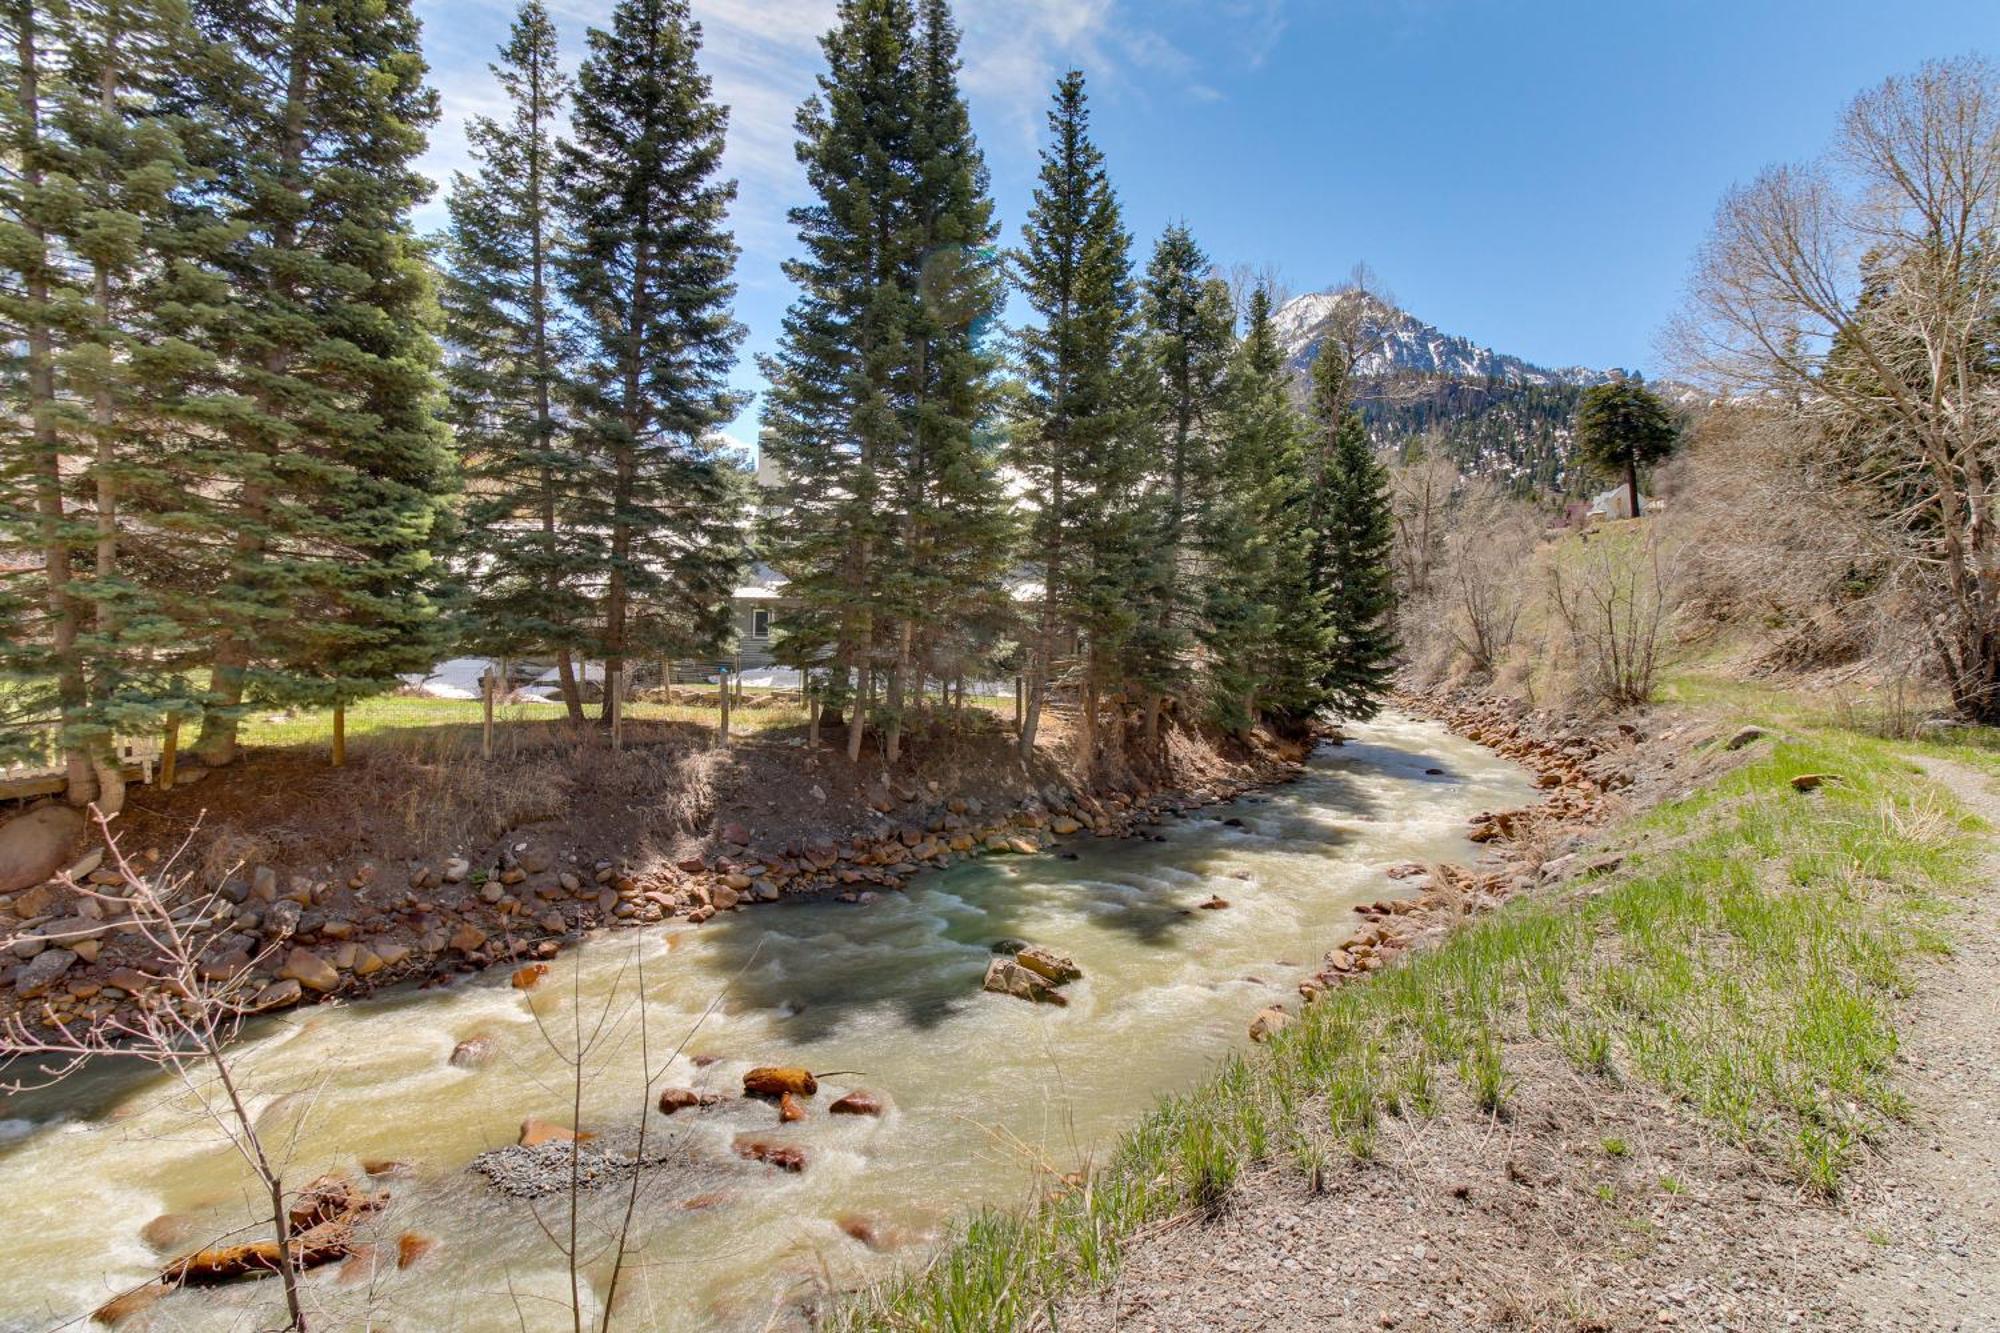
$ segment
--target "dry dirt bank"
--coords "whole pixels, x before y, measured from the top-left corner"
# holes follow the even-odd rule
[[[1075,778],[1059,724],[1030,764],[1018,759],[1010,732],[981,712],[959,727],[914,735],[904,762],[888,767],[873,753],[851,766],[830,737],[814,749],[803,730],[764,732],[717,751],[693,728],[632,724],[624,751],[611,752],[601,733],[551,726],[514,729],[491,764],[480,762],[476,737],[459,731],[363,745],[339,771],[305,750],[263,750],[169,792],[140,788],[115,825],[122,847],[148,877],[188,881],[181,901],[201,910],[207,968],[217,977],[242,977],[250,1005],[269,1010],[416,980],[439,985],[491,965],[548,957],[595,930],[748,909],[792,895],[829,894],[859,903],[900,887],[911,874],[969,856],[1032,852],[1063,838],[1122,835],[1164,813],[1218,800],[1297,773],[1311,742],[1260,734],[1246,743],[1174,731],[1158,767],[1089,789]],[[159,990],[157,961],[118,911],[74,893],[58,877],[0,898],[0,1011],[38,1020],[91,1021]],[[60,863],[109,890],[115,881],[78,828]]]

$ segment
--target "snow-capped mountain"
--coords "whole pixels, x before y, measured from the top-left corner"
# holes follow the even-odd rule
[[[1546,368],[1444,332],[1370,293],[1351,289],[1304,295],[1288,302],[1272,318],[1294,373],[1300,398],[1306,397],[1310,367],[1330,335],[1356,347],[1355,403],[1376,446],[1404,458],[1417,446],[1450,459],[1468,474],[1493,478],[1526,492],[1550,495],[1572,492],[1587,481],[1577,470],[1571,426],[1583,390],[1625,373],[1584,367]]]
[[[1369,293],[1352,289],[1308,294],[1286,302],[1273,317],[1274,328],[1294,368],[1302,372],[1311,364],[1328,332],[1358,318],[1358,375],[1372,379],[1411,374],[1467,381],[1496,380],[1510,384],[1591,386],[1612,378],[1616,372],[1575,366],[1551,369],[1481,346],[1462,336],[1449,335]]]

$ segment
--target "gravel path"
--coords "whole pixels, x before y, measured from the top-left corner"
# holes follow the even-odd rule
[[[1875,1330],[2000,1331],[2000,834],[1989,834],[1990,847],[1976,878],[1976,892],[1947,923],[1954,953],[1925,975],[1902,1024],[1901,1081],[1916,1108],[1915,1127],[1892,1146],[1888,1169],[1874,1174],[1846,1209],[1865,1239],[1841,1285]],[[2000,799],[1988,778],[1965,765],[1926,759],[1924,770],[1996,830],[2000,830]]]

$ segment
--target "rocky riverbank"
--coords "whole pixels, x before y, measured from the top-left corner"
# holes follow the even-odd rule
[[[240,982],[239,993],[256,1012],[364,995],[398,984],[444,985],[489,967],[547,959],[592,933],[675,920],[699,924],[717,915],[809,895],[861,904],[902,888],[913,875],[970,857],[1033,854],[1078,837],[1129,837],[1150,823],[1297,775],[1312,743],[1266,736],[1226,758],[1212,747],[1157,785],[1090,791],[1045,766],[1026,781],[982,781],[962,764],[944,775],[876,773],[855,795],[866,806],[859,829],[850,806],[827,802],[818,781],[822,819],[759,820],[757,805],[719,803],[704,836],[680,839],[680,855],[649,854],[643,838],[625,837],[629,850],[614,854],[572,839],[553,821],[528,821],[476,849],[400,859],[351,856],[301,871],[268,862],[232,867],[209,882],[157,846],[133,847],[129,829],[120,839],[138,874],[178,883],[177,917],[201,938],[203,977]],[[157,1002],[172,986],[142,928],[118,906],[124,878],[85,843],[83,822],[49,805],[29,817],[55,826],[63,870],[0,901],[0,1009],[36,1026],[114,1020],[125,1006]],[[792,753],[794,777],[817,760]],[[212,774],[209,786],[254,775]],[[751,760],[786,760],[775,748]]]
[[[1298,986],[1303,1003],[1380,969],[1405,951],[1435,942],[1459,920],[1493,910],[1516,894],[1550,883],[1616,869],[1620,856],[1588,851],[1593,833],[1610,820],[1651,803],[1676,786],[1706,780],[1737,761],[1737,750],[1700,722],[1663,712],[1607,718],[1535,710],[1519,699],[1471,690],[1436,690],[1395,694],[1393,707],[1429,719],[1531,771],[1545,795],[1531,806],[1475,814],[1467,837],[1483,851],[1470,865],[1401,863],[1383,869],[1398,890],[1354,909],[1362,920]],[[1282,1008],[1258,1012],[1251,1024],[1252,1039],[1263,1039],[1292,1019]]]

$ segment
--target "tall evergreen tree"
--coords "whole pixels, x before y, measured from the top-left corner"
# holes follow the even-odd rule
[[[889,599],[896,623],[896,649],[889,675],[884,745],[891,763],[897,758],[907,696],[940,671],[963,676],[977,650],[977,626],[994,627],[1009,610],[1003,585],[1014,547],[1011,511],[999,482],[994,356],[986,337],[1006,296],[988,175],[958,83],[960,35],[945,0],[921,0],[914,51],[916,98],[910,141],[911,198],[909,284],[913,295],[906,353],[909,397],[899,471],[902,526]]]
[[[511,107],[505,122],[477,116],[466,127],[476,173],[455,175],[448,200],[447,268],[441,294],[446,317],[447,383],[466,479],[464,576],[473,589],[466,615],[467,642],[500,653],[554,652],[562,691],[572,721],[584,716],[572,653],[586,644],[590,604],[582,586],[583,552],[568,542],[566,528],[587,465],[564,409],[571,350],[558,306],[554,266],[565,243],[556,162],[555,123],[572,82],[560,71],[556,28],[540,0],[526,0],[492,71]]]
[[[1156,737],[1163,699],[1187,684],[1187,650],[1199,607],[1200,578],[1198,534],[1213,495],[1210,488],[1217,464],[1217,418],[1226,400],[1235,311],[1226,285],[1212,274],[1210,261],[1184,225],[1169,226],[1154,250],[1143,285],[1146,334],[1156,380],[1160,460],[1156,482],[1159,509],[1149,589],[1150,618],[1139,649],[1139,668],[1148,697],[1144,735],[1149,743]]]
[[[697,62],[701,35],[685,0],[620,0],[607,29],[591,31],[560,175],[575,241],[561,261],[565,296],[578,315],[581,362],[576,381],[578,425],[599,474],[572,493],[574,534],[588,586],[601,587],[594,643],[606,662],[605,716],[629,659],[712,649],[727,635],[729,595],[744,561],[744,481],[715,445],[715,432],[738,408],[726,382],[744,331],[731,314],[736,246],[725,220],[735,183],[718,179],[727,118]]]
[[[21,686],[18,723],[49,707],[60,713],[68,787],[73,799],[93,799],[97,782],[87,747],[73,729],[87,715],[88,689],[79,635],[87,610],[76,592],[74,560],[89,531],[71,511],[62,475],[64,405],[57,392],[57,362],[60,339],[83,297],[75,270],[63,261],[60,232],[68,206],[68,187],[51,127],[50,87],[60,51],[47,6],[36,0],[12,0],[8,6],[14,58],[0,113],[5,119],[9,169],[0,173],[0,215],[5,217],[5,286],[0,291],[0,319],[5,319],[8,349],[4,516],[9,546],[18,549],[7,575],[18,608],[34,607],[34,617],[9,621],[8,671]],[[41,680],[54,683],[51,691],[33,688]]]
[[[233,758],[240,708],[251,699],[336,703],[391,686],[400,672],[429,666],[442,645],[431,588],[433,549],[453,475],[449,441],[437,411],[437,349],[428,329],[436,301],[409,212],[431,189],[415,165],[437,108],[419,48],[419,27],[407,0],[199,0],[198,19],[212,37],[193,96],[216,121],[202,156],[208,203],[236,232],[223,263],[231,289],[228,310],[212,327],[211,391],[202,405],[208,432],[183,441],[189,507],[176,519],[194,540],[225,548],[219,579],[199,607],[214,641],[211,702],[197,747],[212,764]]]
[[[1674,451],[1680,432],[1666,403],[1635,377],[1619,379],[1584,390],[1575,418],[1575,439],[1580,455],[1598,471],[1622,477],[1627,489],[1631,517],[1640,517],[1638,469],[1658,463]]]
[[[858,760],[877,674],[888,679],[887,745],[896,745],[904,691],[934,666],[941,646],[966,642],[965,623],[997,610],[1009,536],[986,425],[993,411],[992,360],[981,339],[1001,300],[988,185],[957,85],[958,35],[942,0],[842,0],[836,26],[821,42],[829,67],[798,117],[799,153],[818,202],[791,211],[805,253],[786,268],[799,289],[776,354],[764,362],[772,386],[764,424],[764,448],[781,475],[765,546],[800,605],[788,630],[787,653],[802,666],[830,655],[853,686],[848,752]]]
[[[43,582],[42,615],[22,604],[0,649],[17,707],[59,711],[70,799],[116,810],[122,802],[122,771],[111,746],[116,733],[144,731],[167,710],[193,708],[191,691],[164,660],[178,630],[149,581],[136,577],[124,494],[138,483],[171,404],[180,354],[158,314],[179,296],[162,277],[162,262],[180,242],[173,192],[188,176],[170,95],[196,45],[188,12],[174,4],[125,5],[113,0],[71,0],[56,7],[17,6],[13,79],[1,112],[14,153],[1,207],[12,232],[0,269],[10,273],[0,305],[23,359],[10,366],[11,420],[28,427],[0,476],[0,544],[19,552],[3,560],[17,586],[33,571]]]
[[[1324,700],[1320,679],[1328,664],[1330,636],[1324,595],[1312,578],[1313,535],[1303,425],[1291,401],[1289,372],[1272,323],[1269,290],[1260,287],[1250,295],[1245,333],[1232,366],[1216,492],[1203,536],[1211,555],[1203,635],[1219,721],[1240,730],[1264,715],[1294,723],[1311,717]]]
[[[1095,760],[1096,701],[1133,628],[1132,585],[1137,452],[1133,447],[1137,299],[1130,268],[1129,239],[1099,151],[1090,138],[1083,75],[1071,70],[1057,84],[1037,188],[1017,260],[1024,296],[1041,321],[1019,334],[1026,390],[1009,457],[1033,501],[1026,555],[1041,567],[1043,584],[1027,664],[1027,696],[1020,750],[1032,754],[1040,714],[1063,642],[1076,637],[1082,660],[1076,677],[1087,729],[1081,753],[1086,766]]]
[[[1366,719],[1379,711],[1381,694],[1387,687],[1397,646],[1394,632],[1392,567],[1393,525],[1386,471],[1375,458],[1359,413],[1352,408],[1347,366],[1324,352],[1315,362],[1312,386],[1315,445],[1309,464],[1313,580],[1325,604],[1330,641],[1321,683],[1326,704],[1341,716]]]

